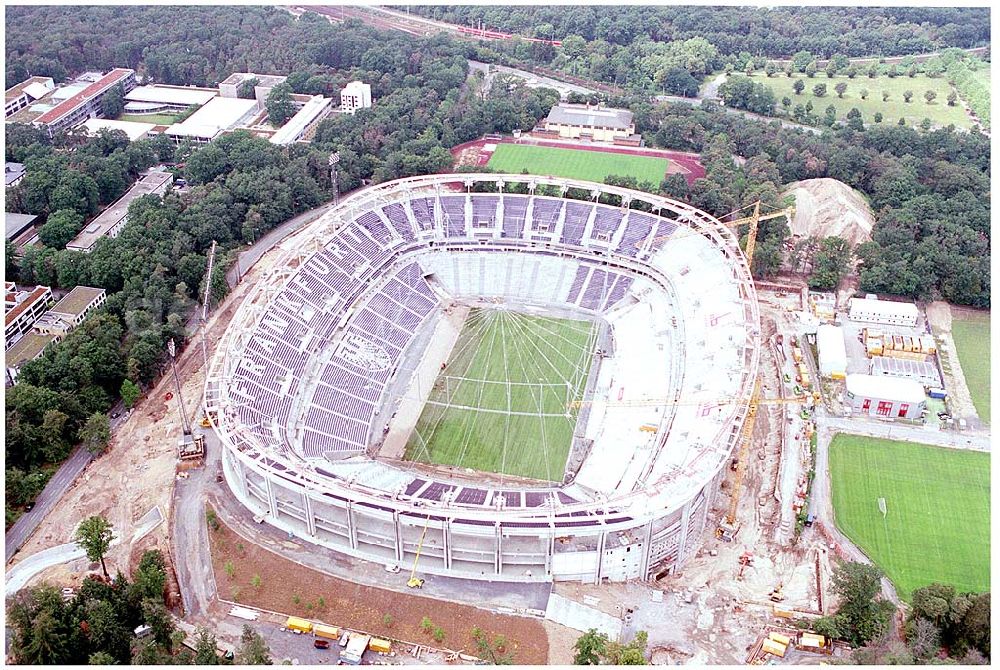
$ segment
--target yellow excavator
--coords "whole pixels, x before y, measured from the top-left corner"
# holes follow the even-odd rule
[[[410,588],[422,588],[425,581],[423,578],[416,578],[416,571],[422,548],[423,543],[429,523],[430,515],[428,513],[425,523],[418,545],[410,577],[407,582],[407,586]]]

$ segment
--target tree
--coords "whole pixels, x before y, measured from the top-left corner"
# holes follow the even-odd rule
[[[272,661],[269,648],[263,638],[248,624],[244,624],[239,645],[236,650],[235,657],[235,663],[239,665],[271,665]]]
[[[879,72],[878,64],[873,62],[868,68],[866,74],[868,78],[873,79],[877,77]]]
[[[111,524],[104,517],[95,515],[84,520],[76,530],[75,541],[85,552],[90,561],[100,561],[105,577],[109,578],[104,558],[107,551],[112,541],[115,537]]]
[[[699,82],[689,71],[681,67],[675,67],[666,71],[663,77],[663,85],[664,89],[668,94],[689,97],[696,97],[699,89]]]
[[[854,79],[859,72],[859,68],[856,65],[852,64],[846,68],[846,73],[849,79]]]
[[[908,103],[910,102],[912,97],[913,97],[913,92],[910,90],[906,90],[902,93],[905,102]]]
[[[273,87],[268,95],[265,106],[268,114],[268,123],[274,127],[278,127],[285,124],[286,121],[295,114],[294,105],[291,97],[292,93],[291,87],[286,83],[282,83]]]
[[[141,394],[141,390],[138,385],[128,379],[123,380],[123,381],[119,392],[124,404],[127,409],[132,409]]]
[[[101,110],[104,118],[111,119],[116,119],[121,115],[124,110],[124,91],[120,83],[110,89],[103,97],[101,101]]]
[[[827,86],[825,83],[821,83],[814,86],[812,90],[814,96],[821,98],[826,96],[827,90]]]
[[[768,78],[772,78],[776,74],[778,70],[777,66],[774,62],[770,61],[765,65],[765,74]]]
[[[210,632],[207,628],[198,627],[195,639],[196,641],[195,649],[194,664],[199,665],[216,665],[220,664],[217,649],[217,641],[215,635]]]
[[[634,639],[627,644],[623,644],[615,642],[608,642],[607,649],[604,660],[608,665],[647,665],[648,663],[645,657],[645,652],[648,640],[648,635],[646,631],[638,631]]]
[[[873,115],[873,119],[875,123],[881,123],[884,117],[883,116],[881,112],[877,112]]]
[[[813,78],[818,70],[816,61],[814,60],[809,63],[806,67],[804,71],[807,77]]]
[[[825,109],[824,116],[824,124],[828,126],[832,126],[836,121],[836,110],[835,106],[831,104]]]
[[[907,75],[909,78],[913,78],[916,76],[917,72],[917,68],[915,64],[909,67],[907,71]]]
[[[790,108],[792,103],[792,99],[787,96],[783,96],[781,102],[782,106],[786,109]]]
[[[866,100],[869,94],[869,90],[867,88],[863,88],[859,90],[859,96],[862,100]]]
[[[473,627],[471,634],[476,643],[478,657],[489,665],[514,665],[514,656],[513,652],[506,649],[507,643],[505,636],[501,635],[497,635],[492,639],[478,627]]]
[[[847,84],[844,82],[840,82],[835,85],[834,89],[836,92],[839,98],[843,98],[843,94],[847,89]]]
[[[884,90],[881,94],[882,99],[883,103],[888,101],[890,97],[890,93],[885,91]]]
[[[898,76],[898,69],[896,64],[891,64],[887,71],[887,76],[890,78],[894,78]]]
[[[834,62],[830,61],[825,69],[825,73],[828,78],[834,78],[838,72],[838,68]]]
[[[949,92],[949,93],[946,99],[949,106],[954,106],[957,101],[958,97],[956,92],[953,90]]]
[[[158,550],[148,550],[143,553],[136,571],[134,586],[142,599],[162,600],[166,582],[166,568],[162,553]]]
[[[924,97],[927,103],[928,104],[932,104],[934,99],[937,97],[937,93],[932,90],[928,90],[924,92]]]
[[[846,640],[854,646],[860,646],[878,636],[887,629],[891,615],[895,608],[891,603],[880,599],[882,571],[877,567],[859,562],[838,562],[833,574],[833,590],[840,598],[840,606],[836,614],[841,623],[841,631]]]
[[[805,83],[801,79],[797,79],[793,85],[793,90],[797,96],[798,95],[801,94],[805,87]]]
[[[754,71],[753,62],[750,60],[748,60],[744,69],[745,75],[748,77],[752,77]]]
[[[82,227],[85,218],[74,209],[61,209],[48,216],[47,222],[38,229],[39,240],[46,246],[56,249],[61,249],[76,236]]]
[[[243,99],[254,99],[256,95],[255,88],[260,84],[260,80],[254,76],[241,82],[237,89],[237,97]]]
[[[101,454],[107,447],[109,443],[111,434],[110,427],[110,420],[106,414],[98,412],[91,415],[79,432],[79,439],[90,453],[96,456]]]
[[[607,636],[592,628],[578,638],[574,645],[575,654],[574,659],[574,665],[599,665],[601,660],[607,648],[608,640]]]
[[[88,665],[98,665],[102,666],[113,665],[117,663],[115,658],[109,653],[102,651],[92,653],[88,658]]]

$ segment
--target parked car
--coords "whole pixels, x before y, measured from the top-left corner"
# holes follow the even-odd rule
[[[330,642],[329,640],[317,638],[318,639],[314,639],[314,647],[318,649],[330,649]]]

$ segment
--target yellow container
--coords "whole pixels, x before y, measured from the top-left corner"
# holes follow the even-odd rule
[[[296,617],[288,617],[285,627],[291,630],[306,633],[310,632],[314,626],[310,621]]]
[[[799,640],[798,645],[802,647],[821,648],[825,646],[826,641],[824,636],[822,635],[810,633],[802,633]]]
[[[340,629],[337,627],[320,624],[315,624],[313,631],[316,637],[320,637],[334,640],[338,640],[340,637]]]
[[[763,639],[762,651],[772,654],[779,657],[784,657],[787,648],[786,645],[781,644],[770,639]]]
[[[773,606],[772,610],[774,617],[790,619],[794,617],[792,611],[777,606]]]
[[[389,653],[391,649],[391,642],[387,640],[372,638],[369,643],[368,648],[373,651],[384,654]]]
[[[773,631],[769,633],[768,638],[773,641],[782,644],[786,646],[790,644],[791,640],[789,636]]]

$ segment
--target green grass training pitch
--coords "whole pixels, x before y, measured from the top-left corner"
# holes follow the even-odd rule
[[[988,591],[990,586],[990,456],[986,453],[936,447],[914,443],[838,434],[830,446],[832,494],[838,527],[886,572],[901,597],[908,600],[914,590],[934,582],[952,584],[959,591]],[[879,498],[884,498],[886,511],[884,518],[879,506]]]
[[[518,174],[525,170],[530,174],[574,178],[602,183],[608,175],[634,176],[638,182],[649,182],[657,186],[665,179],[668,159],[647,156],[525,145],[499,144],[488,163],[489,167],[498,171]]]
[[[954,315],[952,322],[952,335],[958,351],[959,360],[979,418],[985,422],[990,422],[990,325],[989,314],[979,316]]]
[[[863,123],[874,123],[874,114],[879,111],[883,116],[883,124],[896,124],[901,117],[910,125],[918,125],[926,116],[935,126],[946,126],[952,124],[959,128],[971,129],[972,121],[958,101],[954,107],[947,104],[947,96],[953,90],[945,77],[930,78],[925,75],[889,77],[883,74],[871,80],[861,73],[852,80],[844,74],[829,78],[823,73],[818,73],[811,79],[800,73],[790,78],[781,73],[770,78],[758,73],[752,79],[771,88],[775,95],[778,109],[782,108],[781,99],[786,96],[791,99],[790,114],[797,104],[805,105],[810,100],[813,105],[813,114],[820,118],[824,116],[826,108],[831,104],[836,108],[838,118],[842,118],[855,106],[861,112]],[[813,88],[819,84],[826,84],[827,94],[819,99],[813,93]],[[847,83],[847,88],[842,99],[838,97],[834,88],[838,83]],[[801,79],[806,87],[801,94],[796,95],[793,89],[795,81]],[[935,91],[937,97],[929,105],[923,95],[929,90]],[[908,90],[914,93],[909,104],[904,101],[903,92]],[[863,89],[869,91],[867,99],[862,100],[860,94]],[[882,92],[889,93],[889,99],[883,103]]]
[[[597,323],[543,317],[500,310],[473,309],[467,318],[447,366],[438,377],[408,443],[404,459],[552,481],[562,481],[578,412],[569,404],[583,397],[598,329]]]
[[[162,125],[171,125],[177,122],[178,115],[166,114],[150,114],[146,115],[123,115],[118,118],[122,121],[144,123],[148,123]]]

